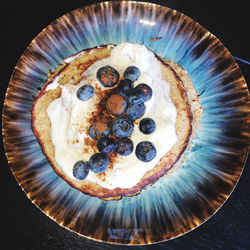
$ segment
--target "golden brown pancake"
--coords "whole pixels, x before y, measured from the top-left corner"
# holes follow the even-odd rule
[[[112,49],[105,46],[86,50],[81,54],[69,63],[64,63],[58,67],[54,73],[48,73],[48,79],[35,99],[33,103],[32,112],[32,128],[44,154],[53,168],[55,172],[69,184],[75,188],[86,194],[108,200],[120,199],[123,196],[133,196],[139,194],[141,190],[154,183],[161,177],[179,167],[183,157],[183,152],[187,149],[189,144],[197,129],[202,113],[202,108],[198,96],[186,71],[175,63],[158,57],[157,58],[161,63],[161,69],[162,77],[165,81],[170,83],[170,96],[177,112],[175,127],[178,141],[173,146],[161,159],[156,166],[147,172],[136,185],[131,188],[119,188],[109,189],[87,180],[78,180],[72,179],[66,175],[55,159],[55,150],[51,138],[50,131],[51,123],[46,111],[50,103],[61,96],[61,88],[59,87],[47,91],[46,87],[56,76],[60,76],[59,84],[63,85],[69,82],[72,84],[77,84],[82,80],[82,75],[93,63],[106,57],[109,57]],[[105,179],[105,172],[102,174]],[[110,164],[112,166],[112,156]],[[105,98],[101,101],[105,102]]]

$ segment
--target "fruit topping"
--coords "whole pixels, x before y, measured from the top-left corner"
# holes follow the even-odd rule
[[[127,99],[130,104],[137,104],[141,103],[145,101],[145,97],[144,93],[141,89],[137,89],[135,88],[133,89],[129,91],[128,91],[127,95]]]
[[[156,128],[156,125],[153,119],[149,118],[144,118],[140,121],[139,126],[139,128],[142,133],[146,134],[150,134],[154,132]]]
[[[133,133],[134,127],[133,122],[127,117],[117,117],[113,122],[112,126],[112,130],[115,136],[119,138],[127,137],[131,135]]]
[[[135,153],[138,159],[144,162],[148,162],[152,160],[156,155],[156,150],[154,146],[151,142],[147,141],[142,141],[144,142],[140,142],[136,147]]]
[[[128,92],[133,89],[133,83],[132,81],[128,79],[123,79],[125,80],[121,80],[117,88],[118,90],[118,92],[121,96],[126,97]]]
[[[132,82],[136,81],[139,77],[140,76],[140,72],[139,68],[138,68],[135,66],[130,66],[126,68],[124,74],[124,79],[128,79],[132,81]]]
[[[106,110],[109,115],[118,117],[113,118],[112,127],[113,136],[120,138],[116,141],[110,137],[110,128],[108,122],[98,121],[91,124],[88,131],[90,137],[95,140],[98,140],[97,147],[100,153],[96,153],[91,156],[88,163],[80,161],[74,165],[74,176],[79,179],[83,179],[87,176],[89,169],[96,174],[102,173],[109,167],[109,159],[107,155],[108,154],[115,150],[120,156],[128,156],[133,152],[134,146],[132,140],[128,138],[134,132],[134,125],[133,121],[140,118],[144,115],[146,107],[144,103],[152,98],[152,91],[151,87],[144,83],[139,84],[134,88],[132,83],[140,77],[140,70],[135,66],[130,66],[125,69],[124,75],[124,79],[119,81],[119,72],[110,66],[105,66],[98,69],[96,76],[97,78],[104,87],[111,87],[119,82],[119,84],[115,90],[119,94],[115,94],[112,88],[112,95],[107,99],[103,99],[106,103]],[[135,154],[140,161],[147,162],[151,161],[156,155],[156,150],[153,144],[148,141],[141,141],[136,147]],[[150,134],[154,132],[157,126],[152,118],[143,118],[139,124],[139,130],[145,134]],[[89,85],[83,85],[78,91],[77,95],[79,99],[86,100],[92,97],[94,93],[93,87]]]
[[[142,117],[144,115],[145,111],[145,107],[144,103],[140,103],[138,104],[129,104],[126,112],[128,117],[132,120],[135,120]]]
[[[125,110],[127,106],[127,103],[125,99],[121,95],[115,94],[113,95],[111,95],[107,101],[106,108],[109,114],[116,116],[118,116],[122,114]]]
[[[110,137],[103,137],[98,141],[97,146],[98,149],[101,153],[106,154],[107,154],[113,151],[115,147],[115,143],[114,139],[113,139]]]
[[[96,76],[100,83],[105,87],[111,87],[117,84],[119,80],[119,72],[110,66],[105,66],[100,68],[99,68],[96,74]]]
[[[89,172],[89,166],[88,162],[80,161],[79,161],[75,163],[73,167],[73,176],[77,179],[82,180],[86,178]]]
[[[137,84],[136,89],[139,89],[143,91],[144,92],[145,100],[144,100],[145,102],[150,100],[152,96],[152,91],[151,87],[144,83],[142,83],[138,85]]]
[[[120,139],[116,142],[115,151],[119,154],[123,156],[126,156],[131,154],[133,150],[133,142],[128,138],[122,138]]]
[[[92,172],[96,174],[102,173],[108,168],[109,164],[109,159],[106,154],[100,153],[96,153],[92,155],[89,160],[89,167]]]
[[[88,132],[90,137],[95,140],[97,140],[101,138],[102,137],[107,136],[111,133],[110,132],[109,124],[105,122],[95,121],[97,122],[92,123],[90,127],[89,128]]]
[[[93,86],[87,84],[82,86],[77,90],[77,98],[82,101],[85,101],[91,98],[92,98],[92,97],[94,94],[94,90]]]

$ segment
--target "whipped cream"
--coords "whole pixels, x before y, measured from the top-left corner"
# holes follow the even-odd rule
[[[69,63],[74,60],[78,57],[86,53],[84,52],[86,51],[82,51],[74,55],[68,57],[64,59],[65,64],[66,63]]]
[[[52,82],[46,86],[46,91],[50,90],[54,90],[59,86],[58,79],[59,81],[59,76],[56,76]]]
[[[90,171],[86,179],[98,184],[103,187],[111,189],[118,187],[123,188],[130,188],[136,185],[147,171],[151,170],[170,149],[176,143],[177,139],[175,129],[176,109],[170,97],[170,85],[162,79],[159,59],[155,57],[154,53],[148,50],[144,45],[128,43],[122,43],[113,48],[110,57],[97,61],[88,68],[83,74],[84,78],[78,85],[74,85],[68,84],[59,86],[62,88],[61,97],[51,102],[47,109],[47,113],[51,122],[51,134],[52,142],[55,148],[55,159],[67,176],[75,180],[72,171],[74,165],[78,160],[88,161],[92,154],[98,151],[94,148],[86,145],[86,140],[93,140],[86,134],[90,125],[88,121],[95,110],[96,103],[100,101],[95,93],[91,99],[84,101],[77,99],[76,93],[79,87],[85,84],[90,84],[100,91],[107,90],[100,84],[96,78],[96,72],[101,66],[109,65],[116,69],[122,76],[125,69],[129,66],[137,66],[141,73],[139,79],[133,84],[135,86],[141,83],[146,83],[152,88],[153,94],[151,99],[145,103],[146,109],[144,116],[152,118],[156,124],[156,129],[152,134],[146,135],[139,131],[139,119],[134,122],[134,131],[131,136],[134,146],[133,152],[128,156],[117,156],[111,167],[106,170],[104,175],[96,175]],[[151,162],[143,162],[137,159],[135,152],[136,145],[142,141],[149,141],[153,143],[157,152],[156,156]],[[59,79],[55,79],[56,83],[52,82],[45,90],[54,89],[58,80]]]

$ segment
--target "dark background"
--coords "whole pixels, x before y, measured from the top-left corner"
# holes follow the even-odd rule
[[[1,249],[86,249],[125,249],[129,248],[95,242],[81,237],[61,227],[37,209],[25,195],[12,175],[7,163],[4,153],[3,146],[1,141],[1,153],[0,192],[1,197],[0,212],[0,243]],[[130,249],[250,249],[250,208],[249,185],[250,175],[250,165],[248,160],[241,178],[233,193],[219,211],[205,223],[187,234],[167,242],[149,246],[137,247],[130,247]],[[1,111],[5,92],[12,72],[19,58],[32,39],[44,28],[57,18],[75,9],[90,3],[95,3],[100,1],[84,1],[72,0],[70,1],[34,1],[30,2],[26,1],[8,1],[1,5],[1,25],[0,34],[1,48],[0,60],[1,64]],[[194,0],[188,1],[184,0],[156,1],[150,1],[167,6],[183,13],[197,21],[216,36],[228,49],[234,56],[250,61],[250,26],[248,1],[243,0],[233,1],[221,1],[217,0],[203,1]],[[237,61],[247,82],[250,83],[250,65]]]

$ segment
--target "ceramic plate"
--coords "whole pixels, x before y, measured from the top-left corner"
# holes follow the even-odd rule
[[[147,244],[167,240],[181,235],[195,228],[212,216],[226,200],[235,186],[242,172],[248,149],[249,139],[249,95],[246,83],[236,63],[230,53],[217,38],[192,19],[174,10],[154,4],[129,1],[105,2],[80,8],[59,18],[44,29],[30,44],[21,57],[15,68],[8,87],[3,112],[3,130],[6,153],[10,167],[19,184],[35,205],[51,218],[64,227],[81,235],[99,241],[123,244]],[[30,111],[34,96],[46,80],[46,75],[49,70],[53,71],[62,63],[63,59],[83,49],[111,43],[118,44],[125,41],[143,44],[160,56],[174,61],[187,70],[200,97],[204,111],[200,128],[190,148],[186,153],[186,159],[180,168],[170,175],[163,178],[134,197],[126,197],[118,201],[105,201],[83,194],[70,186],[63,180],[57,176],[41,151],[40,147],[31,129],[31,116]]]

